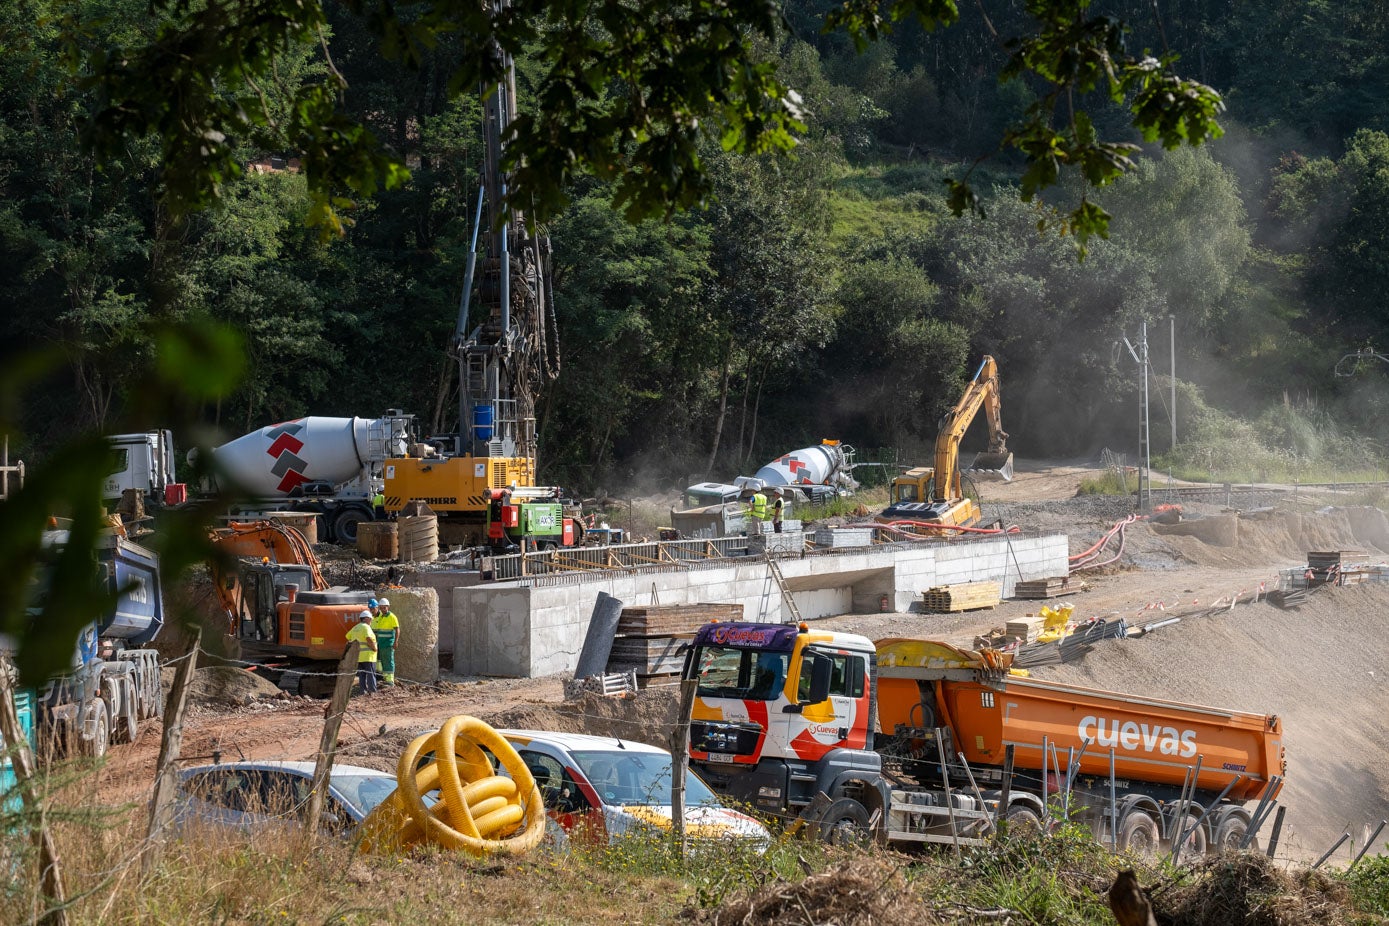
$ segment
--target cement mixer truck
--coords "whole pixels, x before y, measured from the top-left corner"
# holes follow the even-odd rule
[[[891,844],[968,842],[982,839],[999,822],[1032,828],[1063,816],[1089,826],[1099,840],[1138,853],[1154,853],[1183,833],[1183,852],[1194,854],[1238,845],[1252,821],[1247,802],[1276,796],[1285,767],[1280,720],[1270,716],[1150,699],[1012,676],[1007,653],[971,652],[933,641],[893,639],[874,642],[856,634],[813,631],[806,626],[730,622],[708,624],[696,632],[683,677],[699,681],[690,730],[690,762],[713,789],[775,816],[809,818],[827,840],[858,834]]]
[[[372,500],[382,487],[385,460],[404,455],[410,440],[411,416],[392,410],[377,419],[310,416],[263,427],[212,450],[214,479],[198,488],[198,494],[210,494],[222,488],[242,495],[229,514],[253,519],[271,511],[293,510],[318,514],[321,540],[344,543],[355,542],[357,525],[378,516]],[[150,508],[181,504],[188,496],[182,483],[175,482],[172,434],[166,430],[113,436],[116,458],[103,495],[109,500],[119,499],[126,490],[136,489]]]

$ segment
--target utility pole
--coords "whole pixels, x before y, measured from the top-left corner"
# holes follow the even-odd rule
[[[1177,442],[1176,395],[1175,359],[1175,315],[1169,315],[1170,335],[1170,397],[1169,412],[1171,427],[1171,449],[1175,451]]]
[[[1140,385],[1138,504],[1141,511],[1148,511],[1151,507],[1149,409],[1149,352],[1146,319],[1142,324],[1137,351],[1125,336],[1124,343],[1130,354],[1139,366],[1141,379]]]

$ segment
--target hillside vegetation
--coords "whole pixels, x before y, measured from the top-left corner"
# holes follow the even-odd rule
[[[1224,137],[1198,149],[1146,150],[1137,171],[1091,197],[1114,216],[1109,239],[1092,238],[1083,262],[1072,239],[1036,231],[1054,201],[1069,209],[1080,193],[1063,185],[1030,203],[1019,200],[1020,164],[994,147],[1038,92],[1025,80],[998,81],[1007,54],[991,36],[1015,30],[1024,14],[1012,4],[961,5],[959,25],[932,34],[906,22],[859,55],[842,33],[822,34],[825,0],[792,0],[779,44],[762,52],[804,99],[806,129],[790,157],[701,152],[717,193],[708,207],[633,226],[611,210],[605,182],[581,179],[552,227],[563,370],[539,403],[542,477],[586,488],[734,472],[821,437],[918,454],[984,353],[1000,361],[1006,426],[1018,452],[1051,456],[1136,451],[1137,368],[1127,348],[1147,320],[1153,364],[1153,444],[1165,467],[1232,478],[1377,469],[1388,437],[1389,364],[1373,355],[1337,367],[1343,356],[1389,340],[1381,299],[1389,253],[1389,96],[1383,90],[1389,11],[1367,0],[1316,7],[1290,1],[1096,4],[1128,21],[1130,49],[1179,52],[1183,69],[1225,93]],[[345,237],[327,242],[305,224],[309,196],[288,151],[240,150],[265,170],[225,179],[220,207],[177,220],[159,205],[156,146],[136,143],[98,172],[78,139],[81,118],[95,103],[66,67],[87,52],[145,34],[147,4],[133,0],[88,0],[79,6],[86,48],[63,45],[59,0],[27,0],[0,10],[0,266],[0,349],[13,376],[27,375],[11,450],[35,460],[75,430],[153,425],[141,383],[154,366],[161,323],[223,321],[236,333],[241,375],[232,391],[196,390],[189,419],[224,438],[305,413],[374,416],[389,406],[413,412],[432,433],[455,426],[457,375],[445,353],[455,322],[482,155],[476,102],[440,92],[450,46],[429,50],[414,73],[384,67],[362,22],[334,7],[328,50],[349,84],[344,103],[411,165],[408,184],[363,203]],[[316,44],[282,56],[271,104],[326,66]],[[946,179],[966,176],[983,195],[983,215],[955,218],[946,206]],[[1168,447],[1169,318],[1175,319],[1178,446]],[[1102,98],[1086,101],[1101,132],[1124,136],[1124,110]]]

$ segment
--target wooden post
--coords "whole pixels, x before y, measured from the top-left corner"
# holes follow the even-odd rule
[[[311,841],[317,836],[328,789],[331,769],[336,750],[338,736],[351,692],[361,643],[354,641],[349,644],[345,653],[338,665],[334,692],[325,713],[325,720],[316,761],[311,790],[305,816],[305,825]]]
[[[684,858],[686,847],[684,818],[685,800],[685,789],[689,752],[689,731],[695,697],[699,682],[697,678],[683,678],[680,683],[681,695],[677,724],[671,739],[672,769],[671,801],[672,831],[680,856]]]
[[[23,805],[32,824],[31,837],[39,853],[42,890],[49,908],[36,922],[50,926],[65,926],[68,922],[65,891],[59,855],[51,834],[45,824],[41,800],[37,790],[35,759],[20,725],[13,697],[12,680],[13,670],[7,659],[0,658],[0,734],[8,751]]]
[[[146,845],[142,860],[142,871],[146,876],[157,864],[162,847],[162,834],[172,821],[172,800],[178,784],[177,766],[181,750],[182,726],[188,691],[195,670],[203,631],[199,627],[194,630],[192,639],[183,660],[179,664],[164,712],[164,726],[158,763]]]

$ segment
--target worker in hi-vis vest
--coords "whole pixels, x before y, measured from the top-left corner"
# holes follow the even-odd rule
[[[375,694],[378,689],[376,675],[376,662],[378,646],[375,635],[370,626],[374,616],[370,610],[364,609],[359,613],[357,623],[347,631],[346,638],[349,644],[356,642],[360,644],[357,668],[357,677],[364,695]]]
[[[383,597],[375,601],[375,615],[372,622],[372,628],[378,644],[378,661],[383,683],[390,686],[395,684],[395,653],[399,644],[400,623],[396,615],[390,610],[390,599]]]
[[[768,498],[760,489],[755,491],[750,500],[750,504],[749,515],[759,521],[765,521],[768,516]]]

